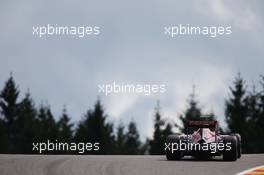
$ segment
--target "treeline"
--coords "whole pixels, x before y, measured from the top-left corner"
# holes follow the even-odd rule
[[[230,94],[229,98],[225,102],[225,115],[228,128],[227,131],[240,133],[242,138],[242,151],[245,153],[264,153],[264,76],[260,76],[259,84],[260,88],[258,88],[254,85],[249,89],[247,85],[245,80],[239,75],[235,79],[232,87],[230,87]]]
[[[81,121],[75,124],[71,122],[65,107],[63,108],[61,116],[56,121],[49,105],[42,104],[37,107],[28,91],[21,99],[19,89],[11,75],[0,91],[0,153],[13,153],[34,154],[32,143],[41,142],[45,142],[48,140],[56,142],[74,142],[78,143],[83,142],[100,142],[100,151],[85,152],[88,154],[153,154],[158,155],[164,153],[164,143],[166,136],[173,133],[173,128],[182,132],[186,132],[186,121],[189,119],[199,119],[203,114],[201,108],[194,92],[189,96],[187,109],[179,117],[182,123],[173,123],[165,119],[160,111],[159,105],[155,108],[153,117],[154,121],[154,126],[153,138],[148,138],[144,141],[140,140],[140,136],[135,121],[130,121],[127,126],[120,123],[115,127],[113,122],[109,120],[99,99],[96,102],[93,108],[89,109],[82,117]],[[235,79],[234,83],[230,88],[229,98],[225,102],[225,116],[227,125],[227,129],[221,131],[226,133],[233,132],[237,132],[241,134],[242,138],[242,148],[244,153],[255,153],[264,152],[264,78],[260,77],[260,89],[253,88],[249,91],[245,81],[239,74]],[[59,152],[43,152],[54,154],[77,154],[77,152],[61,151]],[[214,118],[213,113],[210,117]]]

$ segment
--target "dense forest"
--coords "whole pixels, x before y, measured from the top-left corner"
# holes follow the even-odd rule
[[[173,128],[177,128],[179,131],[184,132],[186,128],[185,121],[189,119],[199,119],[203,113],[196,96],[193,92],[187,101],[188,105],[184,112],[179,116],[174,116],[179,118],[182,123],[171,123],[162,116],[159,105],[153,110],[153,126],[154,130],[152,138],[148,138],[144,141],[140,140],[140,136],[137,128],[137,124],[133,121],[125,125],[121,123],[117,124],[110,122],[101,101],[98,99],[93,107],[89,109],[78,123],[72,123],[67,111],[66,106],[62,111],[61,116],[55,117],[53,114],[49,105],[36,105],[29,91],[22,98],[18,87],[12,75],[11,75],[0,90],[0,153],[5,153],[36,154],[32,149],[32,143],[45,141],[48,139],[52,141],[69,142],[100,142],[102,150],[94,152],[85,152],[88,154],[152,154],[156,155],[163,154],[164,146],[164,141],[167,135],[173,133]],[[225,120],[227,125],[227,129],[221,129],[221,132],[229,133],[234,132],[240,133],[242,137],[242,149],[244,153],[264,153],[264,77],[260,75],[259,82],[259,87],[248,88],[246,81],[238,74],[235,78],[233,84],[229,85],[229,95],[225,102]],[[76,152],[53,152],[51,154],[76,154]]]

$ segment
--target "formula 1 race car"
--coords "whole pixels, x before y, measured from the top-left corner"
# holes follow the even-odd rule
[[[235,161],[241,157],[241,136],[237,133],[232,134],[228,135],[220,135],[219,133],[218,122],[214,120],[200,120],[196,121],[190,120],[187,123],[187,134],[177,134],[169,135],[166,140],[165,145],[165,149],[167,160],[178,160],[186,156],[191,156],[195,157],[199,159],[210,158],[216,156],[223,156],[223,160],[228,161]]]

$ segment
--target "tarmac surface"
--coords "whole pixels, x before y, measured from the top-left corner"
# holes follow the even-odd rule
[[[221,160],[221,157],[206,161],[196,160],[190,157],[187,157],[182,160],[176,161],[167,161],[165,156],[121,156],[110,156],[112,155],[104,156],[80,155],[4,155],[0,155],[0,175],[177,175],[191,175],[195,174],[200,175],[221,175],[236,174],[247,169],[262,165],[264,165],[264,154],[254,154],[242,155],[242,157],[235,162],[226,162]]]

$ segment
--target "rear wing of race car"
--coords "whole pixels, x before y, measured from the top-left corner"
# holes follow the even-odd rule
[[[215,136],[215,140],[217,139],[217,135],[219,134],[218,122],[215,120],[188,120],[187,123],[187,134],[192,134],[192,132],[194,132],[197,128],[211,128],[210,130],[215,132],[216,133]],[[195,128],[196,128],[196,129],[192,129]]]
[[[218,126],[218,122],[214,120],[206,121],[205,119],[204,121],[202,120],[194,121],[196,120],[189,120],[188,122],[187,120],[187,125],[188,127],[192,127],[207,128],[212,127],[217,128]]]

